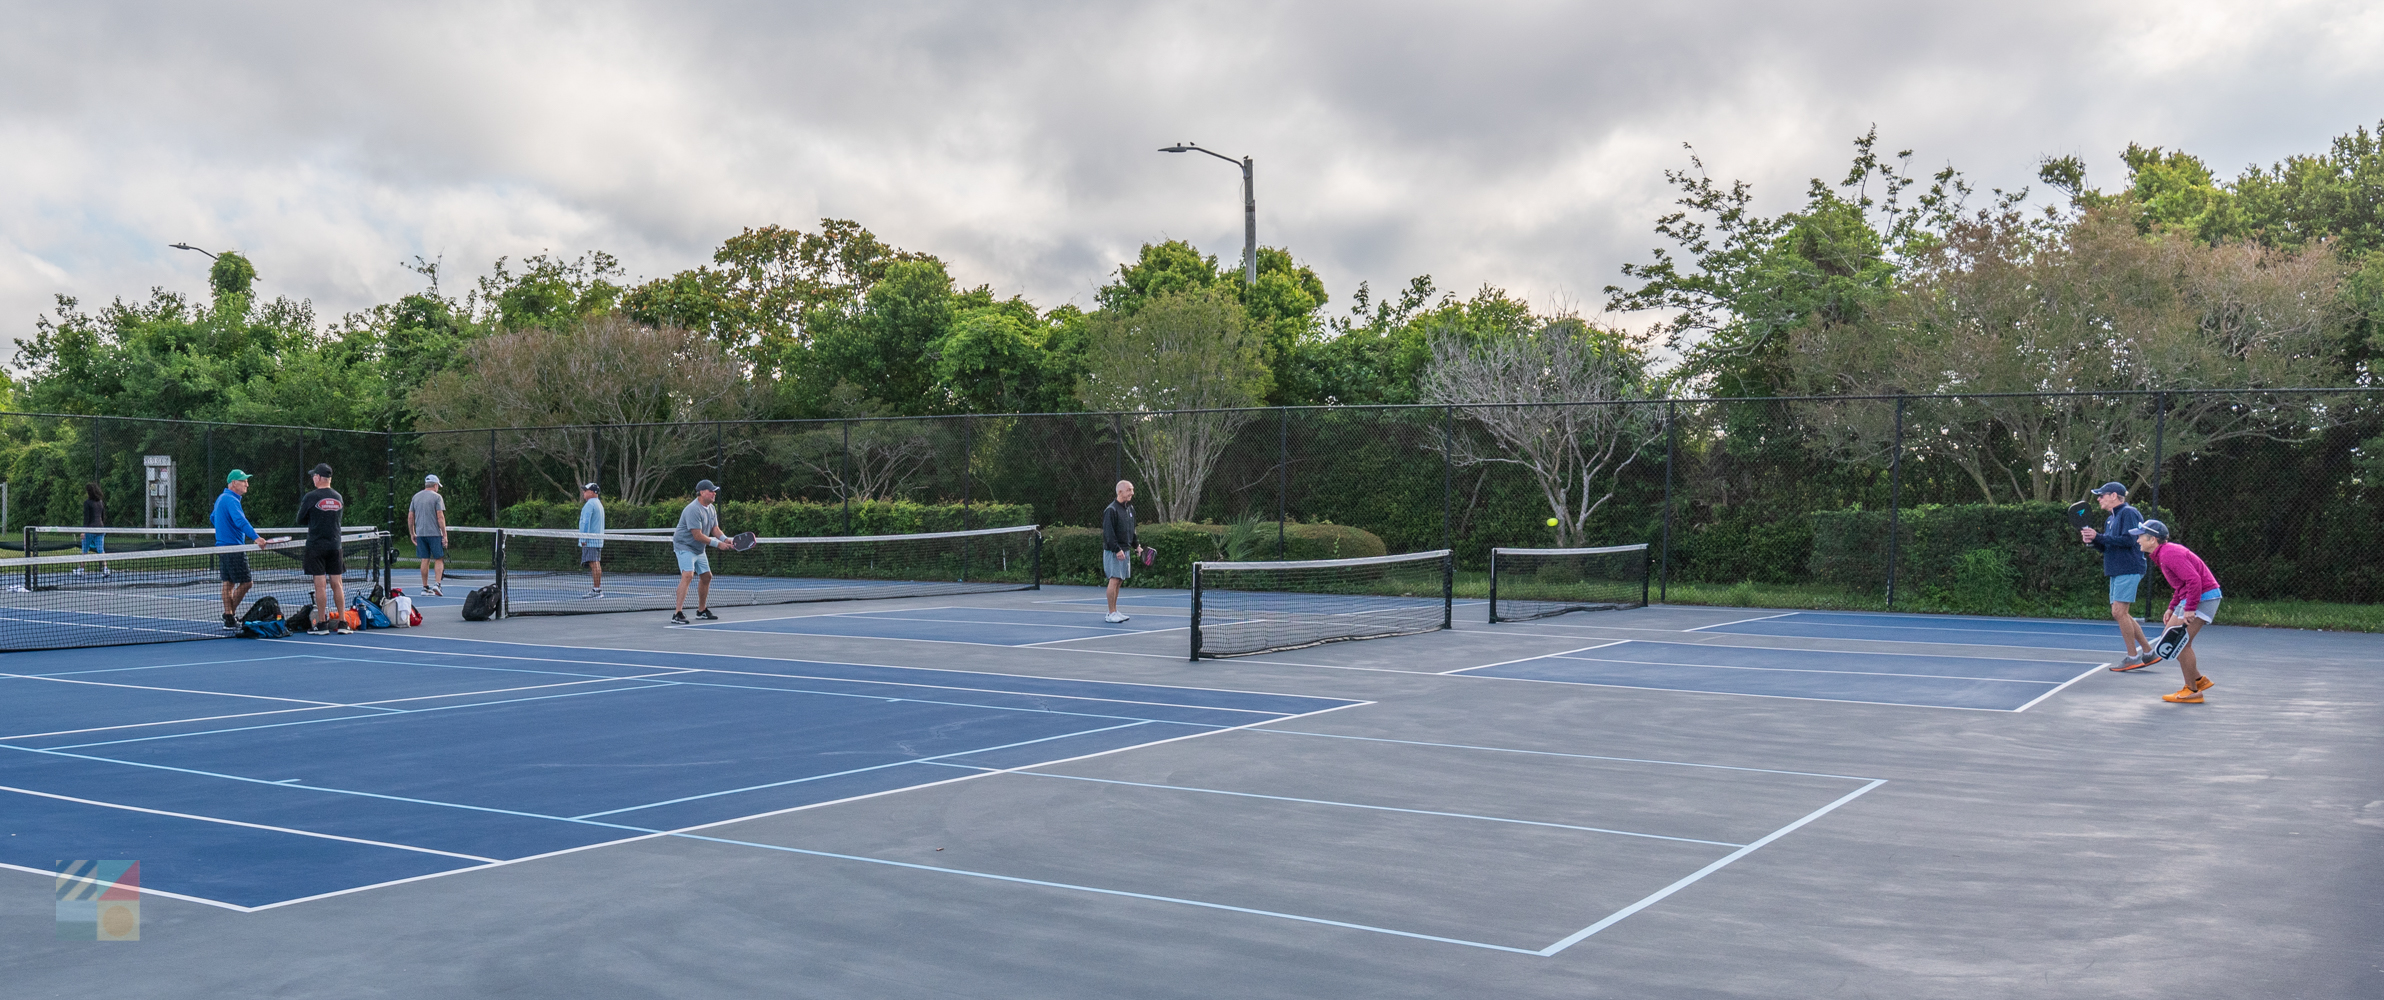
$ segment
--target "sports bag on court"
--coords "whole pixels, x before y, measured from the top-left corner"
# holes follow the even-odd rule
[[[278,601],[273,596],[263,596],[254,601],[240,621],[240,636],[252,638],[284,638],[290,634],[279,607]]]
[[[394,625],[379,605],[360,595],[352,600],[351,611],[357,618],[356,626],[366,628],[390,628]]]
[[[288,629],[294,632],[302,632],[310,630],[313,624],[313,619],[317,609],[311,603],[303,606],[295,613],[287,616],[284,623]]]
[[[254,601],[242,617],[242,621],[254,621],[269,620],[280,621],[284,616],[277,599],[271,596],[261,596]]]
[[[470,592],[465,599],[462,610],[462,617],[468,621],[485,621],[493,617],[496,612],[499,601],[499,589],[497,585],[491,584]]]

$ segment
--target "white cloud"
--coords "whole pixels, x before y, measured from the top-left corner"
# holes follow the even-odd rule
[[[945,256],[960,279],[1051,304],[1081,302],[1140,241],[1180,236],[1228,259],[1239,252],[1239,180],[1224,163],[1152,151],[1179,139],[1256,157],[1261,237],[1318,267],[1339,305],[1361,279],[1386,289],[1426,271],[1456,292],[1494,282],[1537,300],[1596,307],[1621,262],[1643,256],[1686,140],[1718,175],[1754,180],[1768,210],[1793,205],[1809,176],[1841,173],[1852,137],[1876,121],[1887,146],[1915,148],[1920,170],[1951,161],[1986,185],[2027,185],[2041,154],[2083,153],[2106,187],[2122,178],[2115,152],[2130,141],[2194,150],[2222,172],[2323,148],[2327,138],[2381,117],[2383,15],[2359,3],[1703,4],[910,4],[779,4],[9,5],[0,51],[0,262],[0,330],[23,337],[55,292],[96,300],[204,287],[204,258],[164,249],[177,240],[252,253],[270,292],[312,299],[325,317],[390,299],[419,285],[402,260],[443,255],[453,276],[480,272],[495,256],[605,249],[645,277],[691,267],[742,226],[854,217],[896,244]]]

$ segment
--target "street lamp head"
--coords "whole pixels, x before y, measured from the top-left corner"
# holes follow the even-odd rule
[[[206,255],[213,259],[218,255],[186,243],[179,242],[169,245],[170,248],[195,251]]]
[[[1172,153],[1178,153],[1195,150],[1197,147],[1189,144],[1179,143],[1176,145],[1161,148],[1159,151]]]

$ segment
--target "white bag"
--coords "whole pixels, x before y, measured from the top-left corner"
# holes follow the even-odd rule
[[[403,594],[397,594],[384,602],[384,612],[390,620],[393,627],[409,627],[412,615],[413,607],[411,599]]]

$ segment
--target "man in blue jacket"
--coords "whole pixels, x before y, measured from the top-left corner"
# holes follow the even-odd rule
[[[245,516],[242,499],[249,486],[249,475],[235,468],[228,473],[225,488],[216,500],[210,518],[215,533],[214,540],[217,546],[256,544],[261,549],[265,544]],[[240,627],[237,618],[239,602],[252,588],[252,573],[245,553],[221,553],[216,556],[221,581],[222,617],[224,629],[236,630]]]
[[[2129,609],[2147,567],[2146,560],[2130,532],[2144,522],[2138,509],[2126,503],[2127,488],[2119,482],[2107,482],[2093,491],[2096,501],[2109,514],[2104,529],[2081,528],[2081,541],[2102,551],[2112,616],[2119,626],[2126,648],[2124,658],[2109,668],[2114,671],[2128,671],[2138,669],[2153,661],[2152,647]]]

